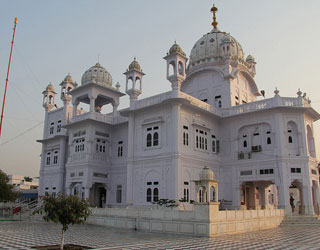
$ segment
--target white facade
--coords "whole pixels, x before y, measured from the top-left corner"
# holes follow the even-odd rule
[[[55,108],[55,89],[50,83],[44,92],[45,121],[42,145],[40,176],[40,195],[47,193],[57,194],[59,192],[78,195],[90,199],[91,204],[100,207],[109,206],[150,205],[159,199],[186,200],[199,200],[194,181],[199,179],[199,174],[205,165],[214,170],[215,179],[219,180],[219,199],[222,208],[254,209],[271,207],[278,207],[290,212],[289,195],[289,187],[299,189],[299,212],[312,214],[319,211],[319,174],[313,134],[313,124],[320,116],[311,106],[309,101],[298,90],[297,97],[281,97],[276,89],[273,98],[257,100],[260,94],[254,79],[256,62],[250,55],[245,58],[241,45],[229,34],[221,31],[215,27],[196,42],[188,59],[180,46],[175,43],[164,58],[167,63],[167,78],[171,83],[171,91],[140,100],[138,98],[143,89],[142,81],[144,73],[136,60],[132,62],[126,72],[126,92],[130,97],[130,107],[121,111],[117,109],[121,97],[126,94],[119,92],[119,85],[113,86],[111,75],[98,63],[83,74],[81,85],[77,86],[69,74],[60,85],[63,108]],[[105,105],[112,105],[114,112],[103,114],[102,109]],[[79,107],[87,105],[87,110]]]

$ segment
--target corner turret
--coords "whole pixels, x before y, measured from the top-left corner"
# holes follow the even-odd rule
[[[43,96],[43,107],[44,107],[46,111],[50,112],[51,110],[55,105],[55,97],[56,93],[52,84],[50,82],[49,84],[46,88],[46,90],[42,92]]]

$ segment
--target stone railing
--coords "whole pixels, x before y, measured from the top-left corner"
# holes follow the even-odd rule
[[[253,218],[261,218],[277,216],[284,216],[284,210],[282,209],[265,209],[261,210],[231,210],[219,211],[216,217],[216,219],[222,221],[229,220],[237,220]]]
[[[292,97],[284,97],[276,96],[272,98],[265,99],[258,101],[243,104],[226,109],[218,109],[213,106],[183,92],[179,92],[178,95],[174,95],[174,92],[170,91],[165,93],[154,96],[140,100],[136,101],[134,109],[138,109],[149,106],[159,104],[164,101],[172,98],[176,98],[188,100],[192,105],[209,112],[221,116],[229,116],[256,111],[278,107],[311,107],[309,101],[304,98],[300,97],[296,98]]]
[[[104,154],[80,154],[78,155],[71,155],[70,158],[71,162],[88,161],[93,161],[106,162],[110,160],[110,157],[108,155]]]
[[[178,98],[187,100],[193,105],[198,107],[199,108],[215,114],[221,115],[221,112],[217,109],[211,105],[204,102],[194,97],[183,92],[179,92],[177,96],[174,96],[174,92],[170,91],[161,94],[146,98],[135,102],[135,109],[138,109],[149,106],[159,104],[166,100],[173,98]]]
[[[167,92],[150,97],[136,101],[135,104],[135,109],[139,109],[145,107],[155,105],[160,103],[164,101],[165,100],[170,99],[172,96],[172,91],[168,91],[170,92]]]
[[[219,115],[221,115],[221,111],[216,108],[215,107],[200,100],[194,97],[182,92],[179,93],[179,98],[182,98],[186,100],[190,101],[191,104],[209,112]]]
[[[261,110],[268,109],[276,107],[311,107],[310,103],[306,100],[302,98],[298,98],[286,97],[275,96],[274,98],[270,98],[258,101],[240,105],[231,107],[230,109],[224,109],[222,112],[222,116],[229,116],[234,115],[251,112]]]
[[[72,117],[71,122],[72,123],[88,119],[90,119],[98,121],[109,124],[116,124],[125,122],[129,121],[127,117],[118,116],[114,117],[113,116],[112,114],[103,114],[95,112],[88,112],[86,113],[77,115],[74,117]]]
[[[113,119],[112,115],[103,114],[95,112],[89,112],[82,114],[72,117],[71,122],[72,123],[88,119],[90,119],[102,122],[111,124],[113,123]]]

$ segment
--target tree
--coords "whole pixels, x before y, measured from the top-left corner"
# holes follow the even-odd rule
[[[43,197],[43,205],[37,213],[44,214],[43,219],[48,222],[49,221],[56,223],[60,223],[62,226],[62,235],[61,240],[60,249],[63,249],[64,243],[64,233],[68,228],[70,224],[83,224],[91,213],[89,209],[89,203],[85,200],[81,200],[78,196],[68,195],[70,196],[63,195],[59,193],[57,197],[50,195],[46,197]]]
[[[6,173],[4,173],[1,169],[0,171],[0,202],[14,201],[18,197],[19,193],[13,190],[13,185],[9,184],[9,178]]]
[[[24,179],[26,182],[32,182],[33,180],[34,179],[28,176],[25,176]]]

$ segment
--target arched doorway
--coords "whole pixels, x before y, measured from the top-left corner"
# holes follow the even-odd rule
[[[293,202],[292,202],[294,206],[293,213],[298,214],[302,214],[304,213],[304,209],[303,194],[302,183],[298,180],[293,180],[289,188],[289,198],[292,199],[293,197]]]
[[[106,205],[106,198],[107,193],[104,184],[100,183],[96,183],[91,187],[90,192],[90,198],[89,196],[90,204],[91,206],[95,206],[100,208],[104,208]]]

